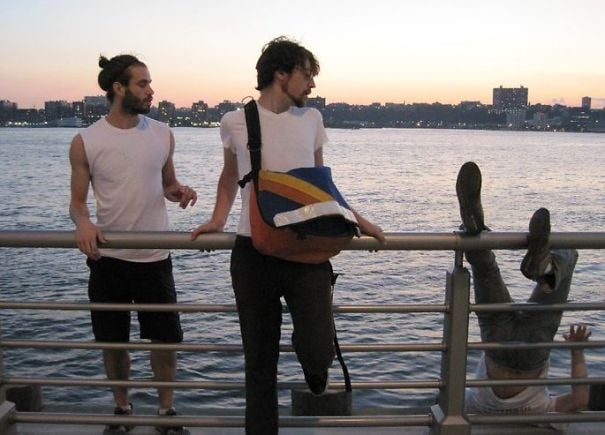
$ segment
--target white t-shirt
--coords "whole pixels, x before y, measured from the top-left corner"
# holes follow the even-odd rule
[[[549,395],[547,387],[543,386],[528,386],[525,390],[510,398],[503,399],[495,395],[490,387],[466,388],[465,412],[473,414],[534,414],[550,412],[554,412],[555,406],[555,397]],[[476,376],[477,379],[487,379],[487,371],[485,363],[485,355],[482,355],[477,365]],[[549,367],[547,363],[538,378],[546,378]]]
[[[165,231],[169,229],[169,225],[162,182],[162,170],[169,156],[170,150],[170,130],[167,125],[144,116],[139,116],[139,122],[136,127],[129,129],[121,129],[111,126],[104,117],[79,133],[82,138],[91,176],[91,182],[96,202],[97,225],[101,230],[120,231]],[[149,262],[162,260],[168,257],[170,251],[157,249],[100,249],[101,255],[136,262]]]
[[[265,109],[257,103],[261,128],[262,156],[261,168],[276,171],[285,172],[298,167],[315,167],[315,152],[328,142],[321,114],[318,110],[311,108],[303,108],[291,107],[288,111],[277,114]],[[236,155],[240,180],[251,171],[251,166],[247,144],[248,137],[244,110],[236,110],[225,114],[221,121],[220,133],[224,148],[228,149]],[[250,236],[249,203],[251,181],[241,191],[242,206],[237,233],[246,236]]]

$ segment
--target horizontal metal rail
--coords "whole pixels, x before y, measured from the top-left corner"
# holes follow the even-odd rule
[[[172,426],[177,422],[181,425],[191,427],[244,427],[244,417],[217,416],[199,417],[193,417],[181,416],[164,418],[155,416],[122,416],[118,417],[95,414],[32,413],[17,412],[13,418],[13,422],[34,423],[79,424],[98,425],[118,423],[141,426]],[[327,416],[301,417],[279,416],[279,427],[394,427],[431,426],[432,420],[429,414],[424,415],[392,416],[369,416],[339,417]]]
[[[24,385],[57,386],[66,387],[71,386],[104,387],[116,386],[136,388],[164,388],[187,389],[225,390],[243,389],[245,385],[239,381],[162,381],[158,381],[151,379],[112,380],[104,379],[74,378],[3,377],[3,383],[7,385]],[[605,377],[578,378],[563,377],[559,378],[517,379],[496,380],[488,379],[466,379],[466,387],[528,386],[572,385],[597,384],[605,384]],[[351,381],[354,389],[431,389],[440,388],[444,383],[440,380],[386,381]],[[302,382],[291,382],[283,381],[278,383],[278,389],[306,388],[306,384]],[[330,382],[329,389],[340,390],[345,389],[344,382]]]
[[[352,240],[346,250],[465,250],[488,249],[521,249],[527,247],[527,232],[487,232],[471,237],[458,232],[446,233],[399,233],[385,233],[386,243],[381,245],[375,238],[364,236]],[[144,249],[150,248],[206,250],[232,249],[235,238],[235,233],[216,233],[204,234],[192,241],[190,232],[125,232],[109,231],[104,233],[107,243],[101,246],[105,248]],[[73,231],[5,231],[0,231],[0,247],[29,248],[77,248]],[[600,249],[605,248],[605,232],[558,232],[552,232],[549,241],[553,248]]]
[[[244,389],[245,385],[243,381],[225,381],[221,382],[209,381],[156,381],[152,379],[125,380],[121,381],[104,379],[76,378],[46,378],[24,377],[6,377],[2,380],[5,385],[23,385],[60,386],[64,387],[71,386],[103,387],[116,386],[139,388],[164,388],[222,390]],[[415,380],[411,381],[369,381],[351,382],[355,389],[430,389],[439,388],[444,384],[439,380]],[[278,383],[278,389],[306,388],[306,382],[289,382],[283,381]],[[335,390],[341,390],[345,388],[344,383],[331,381],[328,388]]]
[[[51,302],[20,302],[4,300],[0,300],[0,309],[44,310],[81,311],[175,311],[183,313],[197,312],[212,313],[237,313],[236,304],[129,304],[107,303],[73,303]],[[392,304],[388,305],[333,305],[333,312],[338,313],[412,313],[445,312],[448,307],[443,304]],[[284,307],[284,312],[287,312],[287,307]]]
[[[146,342],[132,343],[94,342],[89,341],[33,340],[1,339],[0,347],[9,348],[25,348],[74,349],[103,349],[152,350],[167,350],[197,352],[206,352],[243,353],[243,345],[235,344],[190,344],[150,343]],[[442,351],[446,350],[446,345],[441,343],[403,344],[397,343],[393,344],[383,343],[381,344],[341,344],[340,347],[343,352],[382,352],[427,351]],[[280,352],[294,352],[292,345],[280,345]]]
[[[496,415],[483,415],[469,414],[465,416],[471,423],[477,425],[481,424],[486,425],[490,424],[495,425],[513,424],[517,425],[522,424],[553,423],[592,422],[601,422],[605,421],[605,412],[598,411],[596,412],[584,412],[572,414],[555,413],[535,414]]]
[[[22,302],[7,300],[0,300],[0,309],[7,309],[65,311],[177,311],[183,313],[237,313],[236,304],[190,304],[186,303],[176,304],[87,303],[47,302]],[[526,303],[473,304],[469,304],[469,311],[476,312],[542,311],[598,311],[605,310],[605,303],[599,302],[591,303],[573,303],[551,304],[546,305]],[[446,312],[449,308],[447,304],[394,304],[384,305],[370,304],[344,305],[334,304],[333,309],[334,313],[349,314],[361,313],[365,314],[424,313],[433,313]],[[284,312],[287,312],[287,307],[284,307]]]

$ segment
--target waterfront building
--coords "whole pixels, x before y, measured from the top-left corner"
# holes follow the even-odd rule
[[[74,116],[80,118],[80,119],[84,119],[85,115],[85,106],[84,101],[76,101],[72,102],[72,109]]]
[[[46,121],[50,123],[59,119],[67,118],[73,116],[73,110],[71,104],[64,100],[60,100],[58,101],[46,101],[44,104],[44,110],[46,117]]]
[[[502,85],[498,88],[493,88],[493,109],[499,112],[505,112],[511,110],[525,109],[528,105],[528,88],[522,86],[518,88],[504,88]]]
[[[158,120],[165,123],[169,124],[174,117],[176,109],[175,104],[166,100],[164,100],[159,102],[158,107]]]
[[[326,106],[326,99],[327,98],[318,96],[316,97],[309,97],[306,103],[306,106],[315,108],[323,112]]]
[[[109,109],[107,100],[105,96],[84,96],[84,116],[85,122],[88,126],[93,123],[102,117],[108,114]]]
[[[8,122],[12,121],[17,110],[17,103],[12,102],[8,100],[0,100],[0,126],[4,126],[8,124]]]
[[[192,104],[191,109],[191,120],[192,126],[201,126],[206,124],[208,120],[208,104],[203,101],[202,99],[197,102]]]
[[[582,109],[586,111],[590,111],[591,109],[591,104],[592,100],[591,97],[587,96],[584,96],[581,101],[581,105]]]

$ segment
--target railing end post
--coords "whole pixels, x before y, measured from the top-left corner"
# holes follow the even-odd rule
[[[16,409],[15,404],[11,402],[4,400],[0,405],[0,433],[5,434],[3,433],[8,433],[10,427],[13,423],[15,417]]]
[[[461,415],[449,416],[445,414],[439,404],[431,405],[431,414],[433,421],[430,431],[430,435],[469,435],[471,430],[471,424]]]

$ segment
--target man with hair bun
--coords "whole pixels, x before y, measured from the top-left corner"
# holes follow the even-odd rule
[[[91,303],[177,303],[170,252],[162,249],[109,249],[99,246],[106,242],[103,231],[168,231],[169,225],[165,200],[178,203],[182,209],[197,202],[196,190],[177,181],[173,160],[175,144],[173,133],[167,125],[144,116],[150,111],[153,95],[150,74],[145,64],[132,55],[122,54],[109,59],[100,56],[98,84],[106,93],[110,108],[108,115],[83,130],[73,138],[69,153],[71,165],[71,198],[69,212],[75,226],[75,236],[78,248],[87,256],[87,264],[90,269],[88,292]],[[150,340],[155,343],[181,343],[183,336],[178,312],[139,312],[140,338]],[[130,331],[130,311],[91,311],[94,339],[101,342],[128,342]],[[130,371],[130,359],[127,349],[103,349],[105,371],[110,380],[128,380]],[[176,353],[171,350],[152,350],[150,360],[155,379],[159,381],[174,381],[176,376]],[[131,415],[133,411],[126,387],[114,386],[113,391],[115,402],[114,415]],[[176,415],[172,388],[159,388],[159,415]],[[89,185],[92,185],[96,202],[96,223],[92,223],[87,204]],[[110,424],[105,429],[104,434],[124,434],[132,428],[124,424]],[[162,434],[189,434],[187,430],[177,426],[156,428]]]

